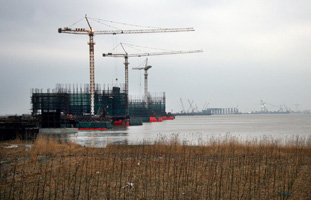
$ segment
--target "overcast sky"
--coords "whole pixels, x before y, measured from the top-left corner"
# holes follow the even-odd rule
[[[204,53],[149,57],[149,64],[153,66],[149,71],[149,91],[153,93],[166,92],[167,102],[167,111],[179,112],[181,108],[180,97],[188,110],[188,100],[193,101],[200,110],[207,101],[210,107],[238,107],[242,112],[260,110],[260,100],[275,105],[267,108],[275,111],[280,104],[295,110],[311,109],[311,0],[305,0],[204,0],[151,0],[147,1],[137,0],[126,1],[114,0],[83,0],[51,1],[33,0],[23,1],[13,0],[7,1],[1,0],[0,15],[0,71],[0,115],[30,113],[31,106],[30,102],[31,88],[54,88],[56,83],[79,84],[89,83],[89,63],[88,36],[83,36],[57,33],[57,29],[70,26],[87,15],[91,18],[95,18],[138,25],[167,28],[194,27],[195,32],[119,35],[98,35],[94,37],[95,44],[95,82],[101,84],[116,84],[116,77],[119,84],[124,83],[124,60],[120,58],[102,58],[102,53],[108,52],[121,42],[160,49],[188,51],[202,49]],[[143,72],[130,70],[130,95],[141,96],[143,92]],[[144,58],[129,58],[130,68],[143,65]],[[91,21],[94,30],[111,30],[108,26]],[[87,23],[83,20],[71,28],[87,28]],[[115,27],[125,29],[122,24],[111,24]],[[144,27],[125,27],[129,29],[139,29]]]

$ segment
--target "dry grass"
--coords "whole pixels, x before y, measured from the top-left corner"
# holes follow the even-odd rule
[[[69,143],[61,143],[50,138],[38,138],[30,148],[19,141],[18,148],[3,148],[18,143],[17,141],[10,144],[2,143],[0,155],[0,199],[311,199],[311,148],[310,141],[301,140],[289,141],[287,145],[280,145],[276,142],[261,141],[241,144],[233,140],[220,141],[211,141],[204,145],[198,146],[190,146],[182,145],[176,140],[167,142],[162,141],[149,145],[145,144],[139,145],[109,145],[105,148],[91,148]]]

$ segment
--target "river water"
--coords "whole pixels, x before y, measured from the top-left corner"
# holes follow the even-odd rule
[[[213,141],[220,141],[233,138],[242,142],[251,142],[269,140],[267,141],[284,142],[282,143],[299,139],[310,142],[311,134],[311,115],[303,114],[242,114],[240,115],[223,115],[201,116],[177,116],[175,120],[169,120],[161,122],[149,123],[144,123],[143,126],[117,127],[112,130],[100,131],[79,131],[74,134],[60,135],[61,139],[87,146],[103,147],[110,143],[117,144],[133,144],[152,143],[156,141],[168,141],[176,139],[181,143],[190,145],[207,144]]]

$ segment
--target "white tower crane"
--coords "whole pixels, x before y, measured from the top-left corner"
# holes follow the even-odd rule
[[[94,46],[95,44],[93,40],[94,35],[106,35],[127,34],[148,33],[153,33],[174,32],[194,31],[194,29],[192,28],[155,28],[149,29],[127,30],[119,30],[121,29],[115,30],[95,31],[91,26],[87,17],[85,14],[85,18],[89,27],[89,31],[83,28],[74,28],[74,29],[67,27],[63,28],[59,28],[58,31],[60,33],[74,34],[83,35],[88,35],[89,37],[89,46],[90,68],[90,104],[91,108],[90,109],[90,113],[93,117],[94,113],[95,95],[95,76],[94,55]]]
[[[148,107],[148,102],[149,104],[148,99],[148,70],[153,67],[150,65],[148,65],[148,58],[146,58],[146,62],[145,67],[141,67],[131,68],[134,70],[143,70],[145,71],[144,76],[144,93],[145,105],[147,109]]]
[[[131,57],[142,57],[153,56],[164,55],[179,54],[196,53],[203,52],[202,50],[184,51],[176,51],[158,52],[149,53],[133,54],[128,54],[125,50],[121,42],[121,45],[125,53],[102,53],[103,57],[124,57],[125,61],[124,63],[125,67],[125,92],[127,96],[127,106],[126,113],[128,116],[129,108],[128,110],[129,96],[129,87],[128,68],[128,64],[129,66],[128,58]]]

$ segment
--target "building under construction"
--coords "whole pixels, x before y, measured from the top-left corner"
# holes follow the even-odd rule
[[[145,98],[137,98],[133,99],[133,98],[129,100],[129,113],[130,117],[141,117],[144,122],[148,122],[150,119],[150,117],[162,117],[168,115],[165,111],[165,107],[166,103],[165,93],[161,93],[163,94],[151,96],[149,95],[147,99],[147,103]]]
[[[55,128],[66,127],[75,127],[79,124],[86,122],[103,121],[118,121],[126,119],[130,117],[140,118],[148,118],[152,116],[165,116],[165,93],[160,97],[150,97],[148,100],[148,107],[143,99],[131,99],[128,104],[126,94],[124,88],[118,87],[105,87],[101,88],[101,85],[97,84],[95,88],[94,109],[94,116],[91,115],[90,96],[89,84],[85,84],[84,86],[65,84],[57,84],[55,89],[49,89],[45,92],[41,89],[32,89],[31,104],[32,102],[32,115],[38,117],[42,128],[47,128],[51,127]],[[127,108],[128,110],[129,116],[127,116]],[[149,121],[145,119],[144,121]]]
[[[84,87],[76,85],[65,84],[57,84],[55,89],[49,89],[45,92],[41,89],[33,89],[31,98],[32,108],[32,115],[37,116],[41,121],[42,127],[53,127],[57,128],[62,126],[62,124],[67,124],[74,125],[70,120],[74,120],[76,123],[90,121],[108,121],[120,119],[124,119],[127,105],[127,97],[123,90],[119,87],[105,88],[101,90],[101,85],[97,84],[95,88],[95,101],[94,108],[95,114],[94,118],[90,115],[91,111],[90,100],[90,94],[89,85],[85,83]]]

